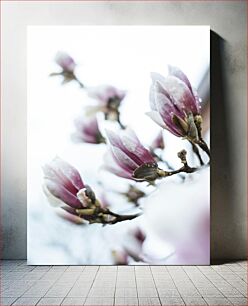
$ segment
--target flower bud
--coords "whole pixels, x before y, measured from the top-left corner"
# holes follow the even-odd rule
[[[157,178],[157,170],[158,166],[155,160],[150,151],[145,148],[141,143],[134,132],[130,129],[126,129],[119,132],[119,134],[110,131],[106,131],[109,142],[109,146],[112,158],[111,164],[106,164],[105,168],[117,175],[122,177],[131,179],[139,181],[152,181]]]
[[[192,140],[197,139],[198,135],[198,132],[195,120],[200,124],[200,100],[197,95],[193,90],[191,85],[186,75],[182,71],[175,67],[169,67],[169,74],[166,78],[157,73],[152,73],[152,78],[153,82],[150,91],[150,103],[152,111],[147,113],[147,115],[163,128],[168,130],[177,137],[186,137]]]

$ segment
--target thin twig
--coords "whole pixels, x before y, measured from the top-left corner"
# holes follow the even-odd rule
[[[187,162],[186,155],[187,154],[186,150],[181,150],[183,151],[178,152],[178,156],[181,161],[183,165],[184,166],[176,170],[171,171],[167,171],[160,169],[158,169],[158,173],[161,178],[164,177],[166,177],[181,173],[192,173],[199,169],[198,168],[192,167],[189,166]]]
[[[210,150],[208,146],[205,141],[201,138],[200,139],[197,143],[200,147],[208,156],[210,159]]]
[[[119,125],[121,129],[125,129],[126,127],[127,126],[123,125],[120,119],[120,113],[117,109],[117,119],[116,120]]]
[[[79,217],[83,219],[88,220],[90,224],[96,223],[105,224],[115,224],[122,221],[131,220],[141,215],[140,213],[135,214],[131,215],[121,215],[117,214],[106,208],[103,208],[99,206],[99,202],[95,202],[91,208],[88,208],[76,209],[76,211]]]
[[[204,164],[204,163],[201,156],[198,148],[194,143],[190,141],[190,144],[191,142],[193,152],[196,154],[199,160],[201,166],[205,165]]]
[[[107,214],[108,214],[116,218],[113,220],[107,221],[106,220],[104,224],[115,224],[119,222],[130,220],[132,220],[140,216],[141,214],[139,213],[131,215],[120,215],[113,212],[109,210],[108,209]]]
[[[75,76],[74,80],[79,84],[80,88],[85,89],[85,85]]]
[[[155,153],[156,152],[152,149],[150,150],[152,154],[156,159],[157,157],[157,160],[163,163],[167,166],[169,170],[172,170],[172,172],[170,173],[175,172],[175,169],[170,165],[168,161],[162,159],[162,157]],[[185,180],[185,176],[181,174],[179,174],[179,177],[183,180]],[[173,173],[176,174],[181,172],[176,172],[178,173]],[[168,171],[167,173],[169,173]]]

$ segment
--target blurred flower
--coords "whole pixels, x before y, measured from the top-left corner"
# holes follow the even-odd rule
[[[76,134],[75,132],[72,136],[74,141],[81,142],[90,143],[94,144],[105,143],[105,139],[102,135],[99,129],[98,122],[96,116],[86,117],[81,116],[75,120]]]
[[[112,255],[114,260],[114,264],[119,265],[128,265],[130,261],[130,260],[134,260],[136,262],[142,262],[144,261],[143,250],[143,244],[146,238],[146,236],[143,231],[139,228],[137,227],[127,232],[127,233],[122,243],[122,250],[116,250],[112,251]]]
[[[121,250],[114,250],[113,249],[112,254],[114,260],[114,264],[117,265],[128,265],[128,255],[125,251]]]
[[[99,103],[96,107],[92,106],[88,107],[88,111],[89,113],[101,111],[105,114],[105,119],[109,120],[118,121],[119,119],[119,109],[120,105],[126,94],[126,92],[122,90],[116,88],[116,87],[108,85],[97,86],[99,87],[89,88],[88,91],[88,96],[94,99]]]
[[[138,181],[145,181],[152,182],[156,179],[160,177],[160,173],[161,169],[159,169],[157,164],[154,158],[150,152],[142,145],[134,132],[130,129],[120,130],[119,135],[111,131],[106,131],[109,142],[110,149],[108,154],[105,159],[105,168],[111,172],[119,176],[126,178],[132,179]]]
[[[62,218],[70,223],[75,224],[84,224],[85,222],[84,220],[77,215],[73,213],[69,212],[67,212],[64,208],[62,211],[62,209],[56,213]]]
[[[57,64],[62,70],[63,71],[51,73],[50,76],[62,76],[63,78],[62,84],[64,84],[68,83],[72,81],[76,81],[83,89],[84,85],[79,81],[74,72],[75,70],[76,64],[74,60],[71,56],[64,52],[58,52],[55,57],[55,61]]]
[[[103,192],[101,193],[99,199],[100,197],[101,206],[102,208],[106,208],[110,207],[110,203],[105,192]]]
[[[162,149],[163,150],[165,146],[164,143],[163,134],[161,130],[159,133],[153,141],[151,145],[151,150],[160,149]]]
[[[123,195],[127,198],[128,202],[131,202],[138,206],[138,200],[146,195],[145,193],[136,187],[132,185],[129,185],[129,187],[127,191],[122,193],[122,195]]]
[[[210,238],[210,225],[209,221],[210,207],[210,188],[209,167],[195,173],[191,180],[186,181],[182,184],[175,184],[174,182],[166,183],[162,183],[158,186],[157,190],[145,199],[144,208],[144,217],[147,223],[153,230],[156,235],[166,243],[172,245],[174,249],[173,255],[166,259],[165,264],[209,264]]]
[[[142,251],[144,240],[145,242],[146,236],[143,231],[139,228],[137,227],[128,232],[126,239],[124,239],[123,244],[123,248],[127,255],[136,261],[143,261]]]
[[[169,75],[165,77],[157,73],[151,73],[152,83],[150,90],[150,104],[152,111],[147,113],[147,115],[162,127],[168,130],[177,137],[185,137],[193,141],[198,140],[199,128],[201,123],[200,108],[200,101],[198,96],[193,90],[191,85],[187,77],[182,71],[175,67],[169,66]]]
[[[62,69],[65,72],[73,73],[76,66],[76,64],[74,60],[71,56],[64,52],[59,52],[56,54],[55,61]]]

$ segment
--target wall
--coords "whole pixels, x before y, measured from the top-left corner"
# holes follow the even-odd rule
[[[122,24],[183,25],[188,24],[203,25],[210,24],[212,31],[211,99],[212,137],[212,169],[211,182],[212,188],[211,227],[211,257],[216,260],[220,259],[225,260],[245,258],[247,249],[246,238],[246,150],[247,146],[246,131],[246,110],[247,106],[246,75],[246,11],[246,1],[191,1],[119,2],[101,1],[93,2],[69,1],[51,1],[47,2],[37,1],[2,1],[2,138],[2,190],[1,223],[3,231],[3,257],[7,259],[17,259],[26,258],[26,142],[26,29],[26,25],[107,24]]]

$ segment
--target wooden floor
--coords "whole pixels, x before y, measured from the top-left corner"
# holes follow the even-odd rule
[[[203,266],[100,266],[27,266],[25,261],[2,261],[1,268],[1,305],[117,305],[209,305],[247,305],[247,262],[239,262],[221,265]]]

